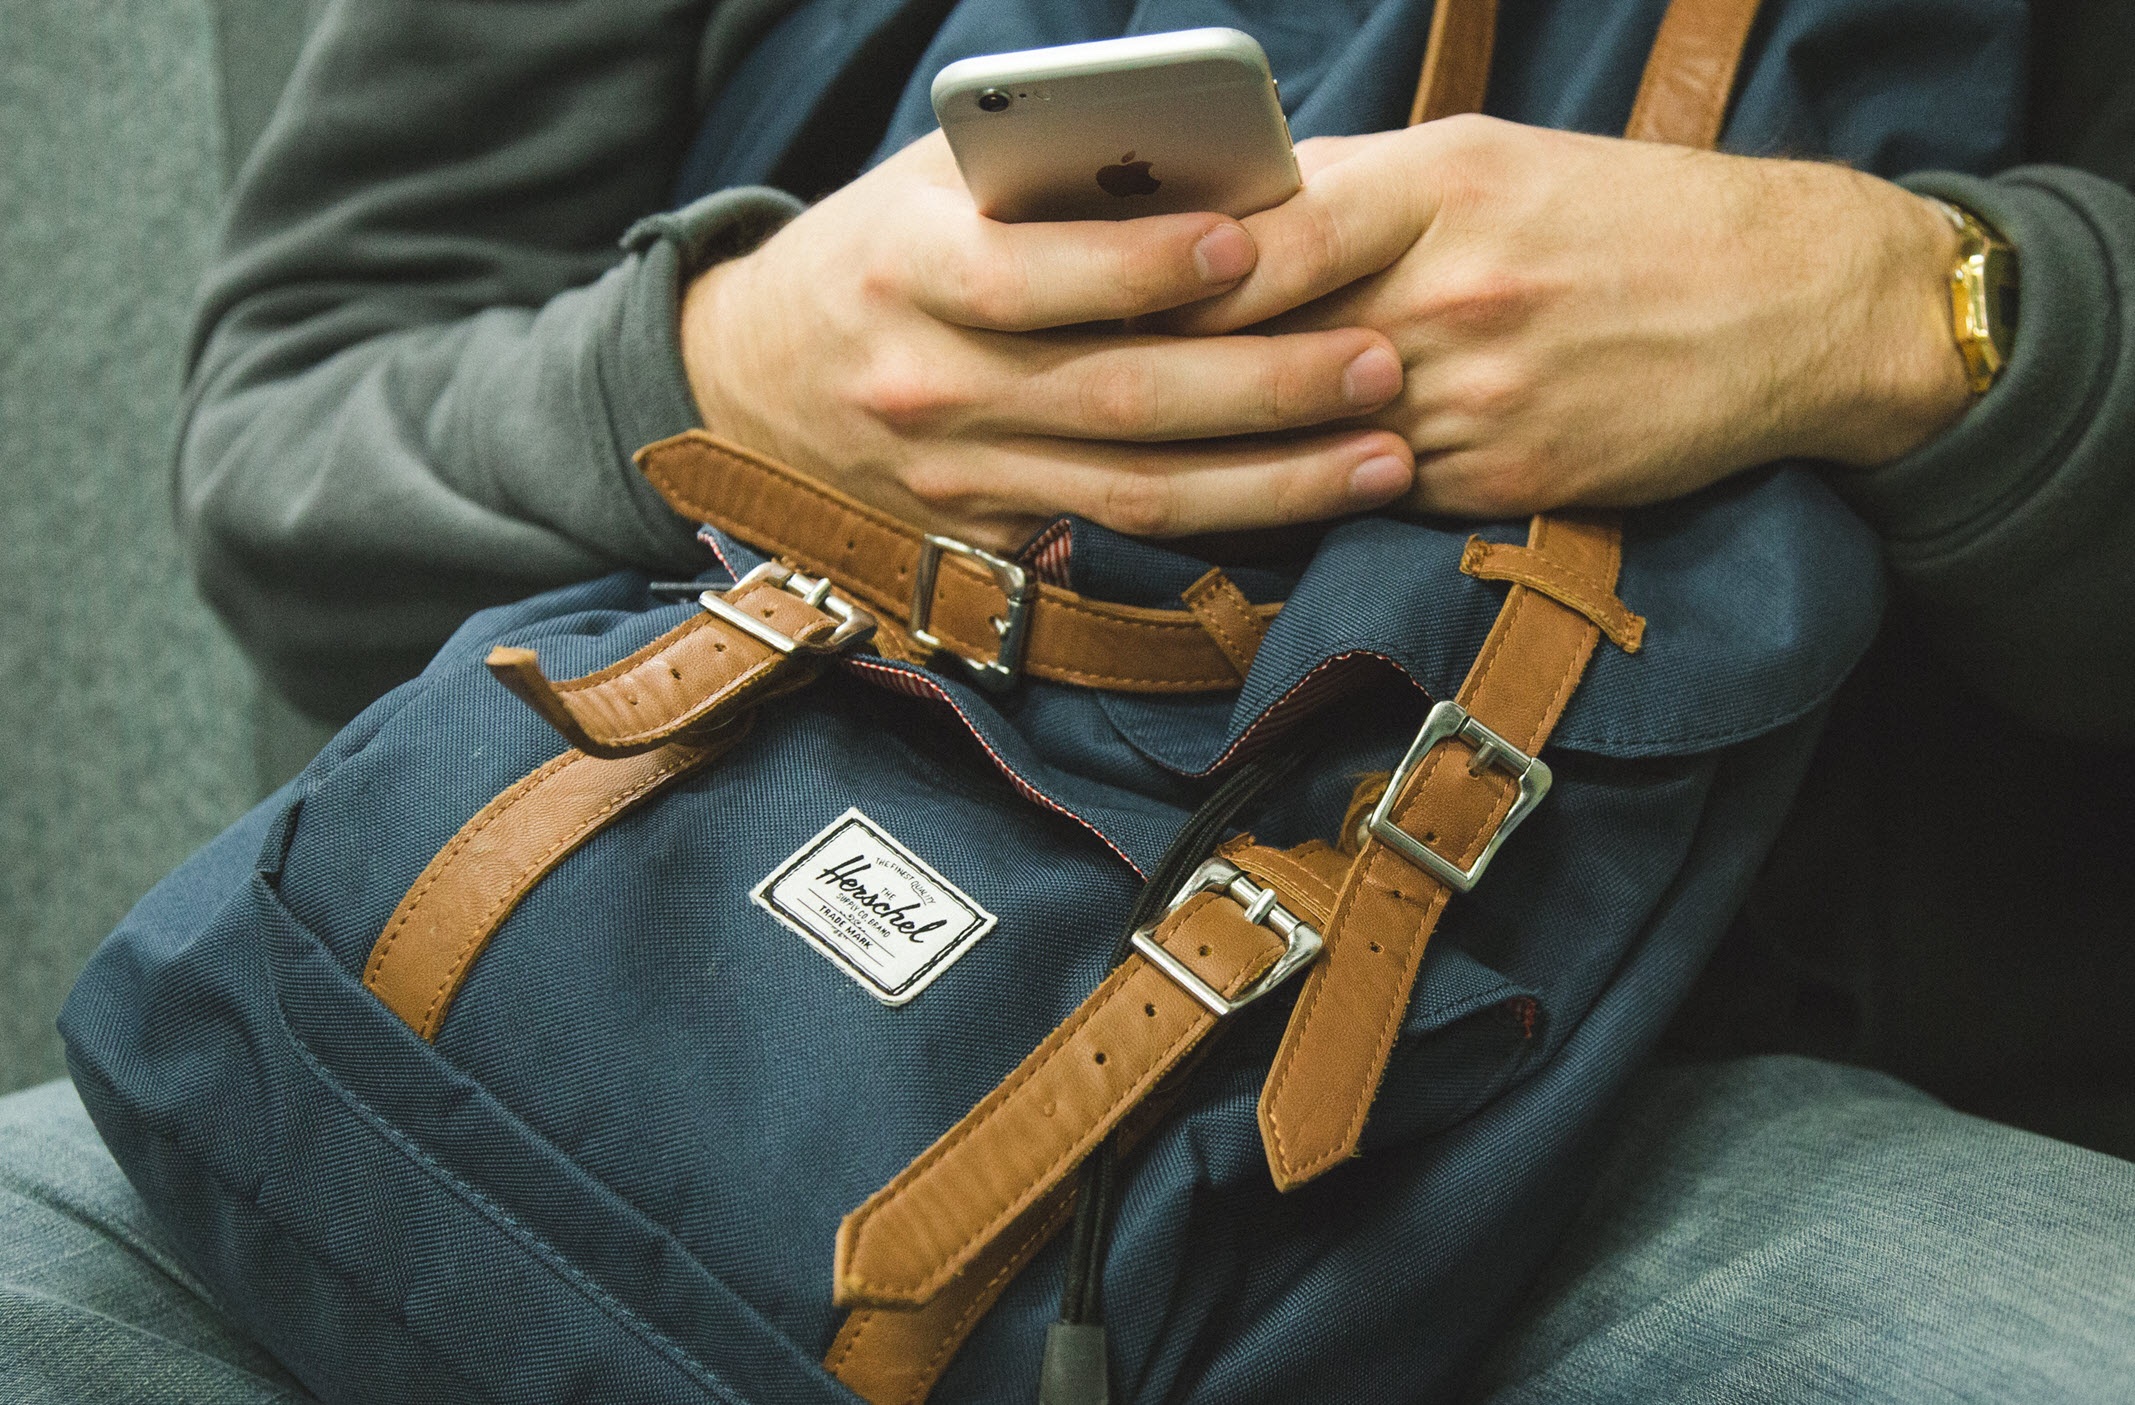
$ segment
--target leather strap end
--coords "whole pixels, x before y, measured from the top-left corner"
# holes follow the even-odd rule
[[[886,1186],[843,1219],[834,1245],[833,1300],[838,1306],[913,1309],[927,1304],[970,1268],[1017,1218],[1059,1186],[1106,1135],[1134,1111],[1217,1023],[1208,1006],[1140,954],[1130,956],[997,1087]],[[1155,942],[1211,989],[1233,998],[1273,966],[1285,948],[1271,931],[1245,919],[1244,908],[1214,892],[1203,892],[1172,911],[1156,928]]]
[[[493,647],[484,663],[493,676],[545,720],[572,746],[591,755],[610,759],[633,753],[629,749],[618,751],[607,748],[590,736],[566,707],[540,666],[537,651],[522,647],[501,645]]]

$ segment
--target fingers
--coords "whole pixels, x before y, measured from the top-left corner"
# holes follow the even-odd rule
[[[1385,506],[1408,493],[1413,483],[1413,456],[1399,436],[1382,431],[1350,431],[1282,442],[1214,443],[1146,449],[1044,439],[1020,441],[913,488],[936,510],[963,521],[988,520],[1025,527],[1064,510],[1130,535],[1159,538],[1312,522]],[[1016,529],[1005,527],[985,535],[1010,541]]]
[[[1159,442],[1295,430],[1377,410],[1401,392],[1403,373],[1399,357],[1385,336],[1360,327],[1278,336],[1236,336],[1211,338],[1109,337],[1064,347],[1017,345],[998,363],[996,395],[986,397],[972,424],[986,430],[1106,441]],[[1042,364],[1030,366],[1034,349]]]
[[[1419,178],[1417,141],[1393,142],[1410,134],[1394,133],[1381,138],[1354,138],[1310,153],[1315,168],[1298,194],[1282,204],[1243,221],[1258,251],[1254,270],[1234,289],[1171,312],[1154,324],[1181,335],[1229,332],[1271,318],[1388,268],[1414,245],[1429,227],[1438,206],[1428,182]]]
[[[1003,224],[978,217],[961,193],[942,191],[943,216],[929,227],[936,236],[907,246],[901,264],[906,291],[918,307],[940,320],[971,328],[1018,332],[1129,318],[1172,308],[1231,288],[1257,264],[1254,243],[1238,222],[1216,214],[1182,214],[1127,221]]]

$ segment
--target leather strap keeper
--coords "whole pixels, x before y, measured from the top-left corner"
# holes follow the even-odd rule
[[[1558,561],[1537,553],[1533,548],[1489,542],[1472,536],[1463,551],[1461,571],[1478,579],[1512,582],[1530,587],[1589,617],[1615,645],[1632,654],[1642,647],[1646,620],[1628,609],[1616,595],[1612,583],[1576,574]]]
[[[890,620],[907,619],[927,536],[910,525],[761,455],[696,430],[641,448],[636,463],[674,509],[836,582],[841,589]],[[1047,583],[1034,584],[1021,671],[1046,680],[1131,692],[1175,693],[1235,689],[1244,675],[1192,612],[1120,605],[1091,600]],[[942,553],[926,627],[952,653],[980,663],[997,658],[1003,641],[997,624],[1010,616],[1009,597],[991,572],[958,554]],[[1279,606],[1248,606],[1263,631]]]

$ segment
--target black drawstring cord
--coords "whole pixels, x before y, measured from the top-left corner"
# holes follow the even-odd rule
[[[1059,1317],[1048,1333],[1038,1395],[1039,1405],[1109,1405],[1109,1383],[1102,1300],[1103,1274],[1118,1189],[1118,1152],[1115,1138],[1108,1136],[1081,1166]],[[1244,763],[1193,812],[1145,883],[1125,923],[1109,963],[1114,967],[1127,958],[1131,934],[1154,919],[1217,845],[1237,815],[1267,787],[1288,775],[1305,758],[1303,750],[1256,757]]]

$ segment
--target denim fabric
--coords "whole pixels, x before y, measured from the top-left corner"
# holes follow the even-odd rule
[[[56,1082],[0,1098],[0,1399],[11,1405],[77,1405],[90,1401],[137,1402],[141,1405],[263,1405],[307,1400],[295,1381],[220,1313],[165,1242],[165,1237],[105,1149],[69,1084]]]
[[[1603,1170],[1593,1197],[1532,1296],[1498,1342],[1472,1397],[1481,1405],[1747,1405],[1751,1402],[2105,1402],[2135,1399],[2135,1164],[1961,1115],[1880,1074],[1789,1057],[1650,1072],[1634,1084],[1624,1119],[1599,1159]]]
[[[2135,1166],[1963,1116],[1879,1075],[1791,1058],[1651,1071],[1631,1083],[1626,1116],[1599,1155],[1601,1182],[1530,1299],[1504,1328],[1468,1398],[1475,1405],[1819,1405],[1823,1402],[2107,1401],[2122,1398],[2135,1366]],[[101,1145],[69,1087],[58,1083],[0,1100],[0,1397],[16,1405],[240,1405],[308,1399],[200,1294]],[[1338,1366],[1314,1399],[1352,1398]]]

